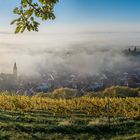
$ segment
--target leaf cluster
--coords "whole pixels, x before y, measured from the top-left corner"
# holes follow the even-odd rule
[[[39,19],[47,21],[48,20],[54,20],[55,18],[54,12],[54,8],[55,4],[60,0],[21,0],[19,7],[17,7],[13,10],[14,14],[18,15],[18,18],[12,21],[11,24],[16,24],[16,28],[15,33],[22,33],[26,30],[31,31],[38,31],[38,28],[40,24],[36,19]]]

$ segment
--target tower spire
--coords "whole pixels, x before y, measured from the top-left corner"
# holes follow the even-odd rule
[[[17,65],[15,61],[13,69],[13,74],[17,79]]]

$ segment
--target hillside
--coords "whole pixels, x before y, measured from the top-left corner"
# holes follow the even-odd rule
[[[32,97],[26,96],[8,95],[0,95],[0,140],[18,140],[16,139],[24,140],[85,140],[83,139],[90,140],[109,140],[109,139],[113,140],[136,139],[136,140],[140,139],[140,103],[140,97],[118,98],[113,97],[109,98],[88,97],[84,97],[69,99],[53,99],[46,97],[38,97],[34,96]]]

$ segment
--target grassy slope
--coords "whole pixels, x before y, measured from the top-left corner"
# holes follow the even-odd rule
[[[51,140],[51,139],[55,140],[70,139],[84,140],[91,139],[89,140],[98,139],[114,139],[112,140],[121,139],[140,139],[140,122],[139,120],[131,121],[125,121],[125,123],[121,121],[108,125],[105,119],[100,121],[90,116],[85,116],[81,114],[75,115],[70,117],[68,116],[54,116],[45,112],[41,111],[36,112],[22,113],[11,112],[1,111],[0,114],[0,139],[2,140],[6,140],[10,139],[11,140],[18,140],[16,139],[25,140],[31,140],[29,139],[38,140]]]

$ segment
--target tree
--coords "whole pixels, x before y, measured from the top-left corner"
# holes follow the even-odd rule
[[[12,21],[11,24],[16,24],[15,34],[16,33],[22,33],[26,30],[31,31],[38,31],[38,28],[40,24],[41,23],[37,22],[37,19],[46,20],[44,21],[50,20],[54,20],[55,18],[54,11],[54,7],[59,0],[21,0],[19,7],[17,7],[13,10],[14,14],[18,15],[18,18]]]

